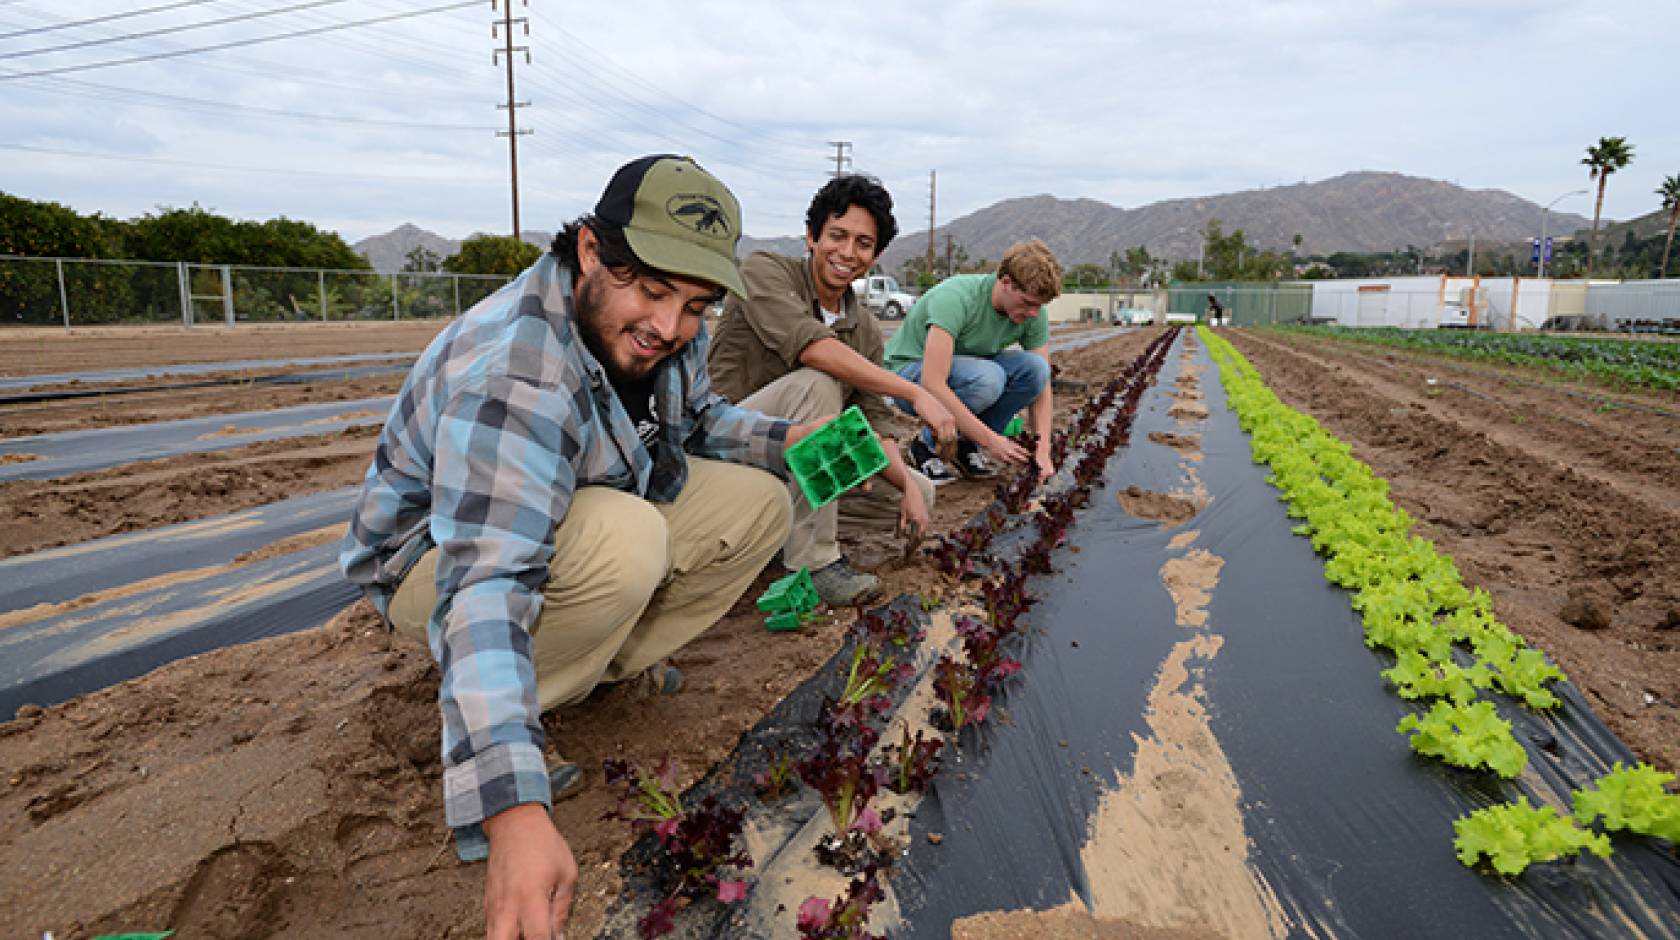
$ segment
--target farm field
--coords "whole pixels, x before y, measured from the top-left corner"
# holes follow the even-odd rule
[[[175,927],[179,936],[471,936],[482,931],[481,873],[455,863],[441,822],[433,668],[424,649],[395,645],[363,604],[320,629],[187,659],[155,674],[0,726],[0,843],[16,863],[0,874],[0,927],[61,937]],[[1673,394],[1606,393],[1524,380],[1524,373],[1289,334],[1224,330],[1285,402],[1318,418],[1392,485],[1391,495],[1415,519],[1419,531],[1456,559],[1468,583],[1488,590],[1500,616],[1571,675],[1595,710],[1639,756],[1666,771],[1680,765],[1680,405]],[[667,751],[681,760],[691,780],[725,757],[745,730],[804,682],[839,648],[849,612],[795,635],[769,634],[745,603],[680,661],[690,684],[682,695],[639,703],[614,690],[552,718],[548,731],[563,753],[596,774],[583,796],[557,808],[582,874],[572,936],[593,936],[619,891],[617,859],[629,844],[622,825],[599,817],[612,803],[597,771],[604,757],[650,760]],[[0,556],[207,516],[357,482],[365,470],[375,431],[347,433],[111,469],[66,480],[0,484]],[[104,367],[418,350],[431,333],[290,333],[203,341],[182,332],[101,338],[101,352],[46,338],[20,350],[0,335],[0,375],[28,361],[34,375]],[[187,404],[174,395],[106,404],[97,418],[66,417],[87,409],[64,407],[51,420],[117,424],[330,400],[350,400],[393,392],[401,376],[287,390],[223,389]],[[1095,385],[1132,360],[1156,331],[1141,331],[1057,357],[1063,377]],[[860,560],[879,567],[891,592],[924,593],[942,581],[928,558],[903,562],[895,544],[879,538],[859,547]],[[935,524],[948,531],[968,519],[991,499],[991,487],[961,482],[941,489]],[[1064,933],[1033,929],[1039,937],[1088,936],[1091,927],[1069,920]],[[1139,515],[1166,504],[1133,496]],[[965,937],[1017,936],[976,926]],[[26,420],[0,408],[0,422]]]

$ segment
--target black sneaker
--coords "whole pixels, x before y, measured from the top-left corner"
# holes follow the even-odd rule
[[[958,479],[956,471],[923,443],[919,436],[912,440],[910,448],[912,465],[937,486]]]
[[[968,479],[987,479],[995,476],[996,472],[989,464],[978,445],[965,440],[958,443],[957,454],[958,470]]]

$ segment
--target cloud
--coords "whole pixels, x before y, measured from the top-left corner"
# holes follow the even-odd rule
[[[1579,157],[1600,135],[1625,135],[1636,145],[1636,162],[1610,180],[1604,212],[1615,219],[1651,212],[1662,177],[1680,171],[1680,127],[1657,107],[1680,8],[1665,0],[1623,3],[1610,10],[1546,0],[1428,0],[1408,3],[1272,2],[857,3],[844,7],[748,0],[596,4],[586,18],[516,5],[531,31],[515,30],[518,93],[519,111],[522,225],[546,229],[588,210],[615,166],[645,151],[691,152],[740,195],[752,235],[797,233],[808,197],[832,168],[833,140],[850,141],[853,166],[880,176],[893,192],[905,231],[926,226],[929,170],[938,170],[941,220],[1008,198],[1043,192],[1127,205],[1318,179],[1365,167],[1508,190],[1539,203],[1588,184]],[[118,216],[195,202],[244,218],[290,215],[337,229],[353,240],[411,221],[452,237],[510,226],[503,72],[492,63],[491,11],[478,7],[300,39],[48,78],[4,79],[3,73],[175,50],[423,8],[423,0],[355,0],[263,20],[42,56],[4,57],[42,46],[261,10],[256,0],[231,0],[63,31],[0,39],[0,140],[59,152],[4,151],[7,190]],[[132,9],[114,0],[87,0],[70,14],[35,0],[0,3],[0,33]]]

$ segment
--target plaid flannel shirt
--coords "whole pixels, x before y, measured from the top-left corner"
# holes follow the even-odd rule
[[[654,386],[661,426],[651,451],[643,445],[606,375],[577,333],[570,270],[547,253],[536,264],[439,334],[417,362],[393,405],[340,550],[340,565],[384,615],[401,580],[429,548],[438,547],[438,604],[428,624],[429,645],[439,664],[446,816],[463,860],[483,859],[489,851],[482,821],[520,803],[550,803],[529,631],[540,611],[557,528],[580,485],[608,486],[658,502],[674,501],[687,479],[686,454],[751,464],[785,477],[783,454],[789,423],[731,405],[709,388],[705,332],[657,370]]]

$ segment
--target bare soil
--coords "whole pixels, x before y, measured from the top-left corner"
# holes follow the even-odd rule
[[[176,929],[175,937],[482,937],[482,867],[458,864],[442,820],[435,667],[425,649],[391,639],[361,603],[323,628],[194,657],[130,682],[0,725],[0,935],[67,939],[136,930]],[[1396,499],[1531,640],[1554,655],[1639,755],[1670,771],[1680,764],[1680,673],[1676,490],[1680,428],[1634,409],[1602,414],[1591,400],[1469,372],[1450,375],[1468,391],[1426,384],[1431,364],[1234,330],[1228,332],[1287,402],[1314,413],[1392,483]],[[768,634],[750,603],[762,582],[720,624],[677,658],[688,682],[681,694],[636,701],[617,688],[545,717],[551,746],[590,773],[586,791],[555,809],[582,871],[570,936],[593,936],[618,890],[617,859],[629,843],[626,826],[600,820],[611,801],[599,771],[603,758],[675,756],[690,781],[729,753],[741,735],[839,648],[849,611],[791,634]],[[0,550],[9,553],[214,514],[359,481],[372,451],[371,433],[138,465],[39,486],[0,486]],[[418,350],[441,324],[338,325],[221,331],[116,330],[76,336],[0,333],[0,374],[37,374],[153,363]],[[848,546],[853,562],[881,573],[888,595],[954,592],[924,557],[903,561],[901,543],[883,533]],[[1031,914],[966,925],[968,936],[1176,936],[1066,913],[1058,929]],[[1150,331],[1056,357],[1064,378],[1097,384],[1143,349]],[[934,528],[959,525],[991,499],[990,484],[959,482],[940,488]],[[327,383],[309,394],[361,396]],[[126,421],[165,404],[135,403]],[[1581,630],[1597,612],[1608,620],[1601,630]]]
[[[368,469],[379,427],[348,428],[337,433],[261,443],[239,448],[139,462],[53,480],[25,480],[0,483],[0,557],[8,557],[99,538],[201,519],[260,506],[293,496],[342,488],[360,483]]]
[[[254,384],[243,382],[207,387],[186,387],[108,394],[0,406],[0,438],[7,438],[277,409],[310,404],[394,396],[405,377],[401,371],[390,374],[343,380],[292,384]]]
[[[408,320],[294,324],[241,324],[234,327],[202,326],[146,326],[75,328],[24,328],[0,330],[0,376],[15,377],[203,363],[397,353],[418,353],[450,320]]]

